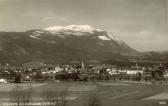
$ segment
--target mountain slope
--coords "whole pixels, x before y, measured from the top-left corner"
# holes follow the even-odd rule
[[[32,30],[25,32],[0,32],[0,63],[22,64],[31,61],[41,61],[47,63],[70,63],[73,61],[80,61],[82,58],[88,61],[99,61],[99,62],[111,59],[113,59],[118,60],[116,59],[127,60],[124,55],[136,54],[137,52],[122,41],[103,30],[94,28],[90,26],[86,25],[72,25],[68,26],[56,26],[47,28],[43,30]]]

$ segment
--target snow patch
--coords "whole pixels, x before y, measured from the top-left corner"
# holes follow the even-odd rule
[[[64,30],[64,27],[62,26],[56,26],[52,27],[49,27],[43,30],[46,30],[51,32],[55,32]]]
[[[96,29],[96,31],[101,32],[105,31],[101,29]]]
[[[106,33],[104,30],[95,28],[89,25],[71,25],[67,26],[57,26],[49,27],[43,30],[45,31],[53,35],[53,36],[57,36],[61,38],[67,38],[65,37],[67,36],[71,36],[69,35],[78,36],[82,36],[93,35],[97,33],[97,34],[101,34],[101,32],[104,32],[105,34],[98,36],[100,35],[96,35],[96,38],[98,38],[102,40],[107,40],[105,41],[113,40],[120,44],[123,43],[118,37],[116,37],[109,33]],[[38,37],[39,32],[37,35]],[[62,36],[63,34],[63,37]]]
[[[31,38],[38,39],[37,36],[31,35],[30,36]]]
[[[33,35],[37,37],[40,36],[42,35],[40,35],[41,31],[40,33],[36,31],[37,32],[33,32]]]
[[[42,41],[51,43],[55,44],[57,42],[53,41],[49,41],[41,39],[36,36],[32,35],[28,36],[34,39],[36,39]]]
[[[87,25],[71,25],[67,26],[59,26],[49,27],[45,29],[43,29],[52,33],[61,32],[66,31],[69,32],[67,31],[74,32],[78,32],[91,33],[92,34],[96,31],[102,31],[104,30],[94,28],[94,27]]]
[[[119,43],[123,42],[119,39],[119,38],[112,35],[108,33],[107,36],[108,34],[108,38],[109,37],[113,40],[118,42]]]
[[[64,27],[64,30],[67,30],[68,32],[68,30],[76,32],[80,32],[93,33],[96,29],[88,25],[72,25]]]
[[[34,31],[37,33],[45,33],[42,31]]]
[[[58,34],[57,36],[61,38],[66,38],[66,37]]]
[[[68,31],[70,32],[65,31],[64,34],[67,35],[71,35],[78,36],[87,35],[83,32],[72,32]]]
[[[54,41],[47,41],[54,44],[56,44],[56,42]]]
[[[106,36],[102,35],[104,36],[98,36],[99,39],[104,40],[112,40]]]

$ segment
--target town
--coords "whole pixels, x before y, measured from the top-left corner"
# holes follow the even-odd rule
[[[81,60],[81,64],[74,65],[47,65],[40,62],[32,62],[24,64],[21,66],[10,66],[9,64],[1,65],[0,68],[0,82],[3,83],[11,82],[11,83],[32,82],[54,81],[60,82],[61,81],[105,81],[112,80],[116,81],[120,80],[125,81],[149,82],[156,81],[164,81],[168,80],[168,68],[165,66],[161,64],[150,66],[140,66],[136,63],[135,65],[121,67],[121,66],[106,64],[101,64],[87,65],[82,61]]]

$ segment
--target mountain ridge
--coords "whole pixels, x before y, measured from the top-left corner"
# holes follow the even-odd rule
[[[57,30],[53,32],[50,31],[45,29],[31,30],[24,32],[0,32],[0,63],[22,64],[27,62],[34,61],[42,61],[49,64],[54,63],[70,63],[74,61],[80,61],[82,57],[83,58],[89,61],[94,61],[101,62],[107,60],[113,59],[114,60],[120,59],[121,60],[129,60],[124,56],[133,55],[137,55],[138,53],[137,51],[131,48],[124,42],[110,34],[104,30],[99,29],[84,25],[84,29],[82,25],[71,25],[73,26],[69,26],[61,27],[66,29],[67,31],[60,29],[62,30]],[[89,32],[88,30],[89,27]]]

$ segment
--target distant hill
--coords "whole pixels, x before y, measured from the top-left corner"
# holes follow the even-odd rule
[[[150,51],[146,52],[141,52],[137,53],[140,55],[136,56],[126,56],[124,57],[128,59],[127,61],[123,60],[117,60],[119,61],[113,60],[114,59],[104,61],[103,63],[110,64],[118,65],[123,66],[129,66],[139,64],[137,65],[146,66],[159,65],[161,64],[167,67],[168,69],[168,53],[167,51],[163,52]]]

